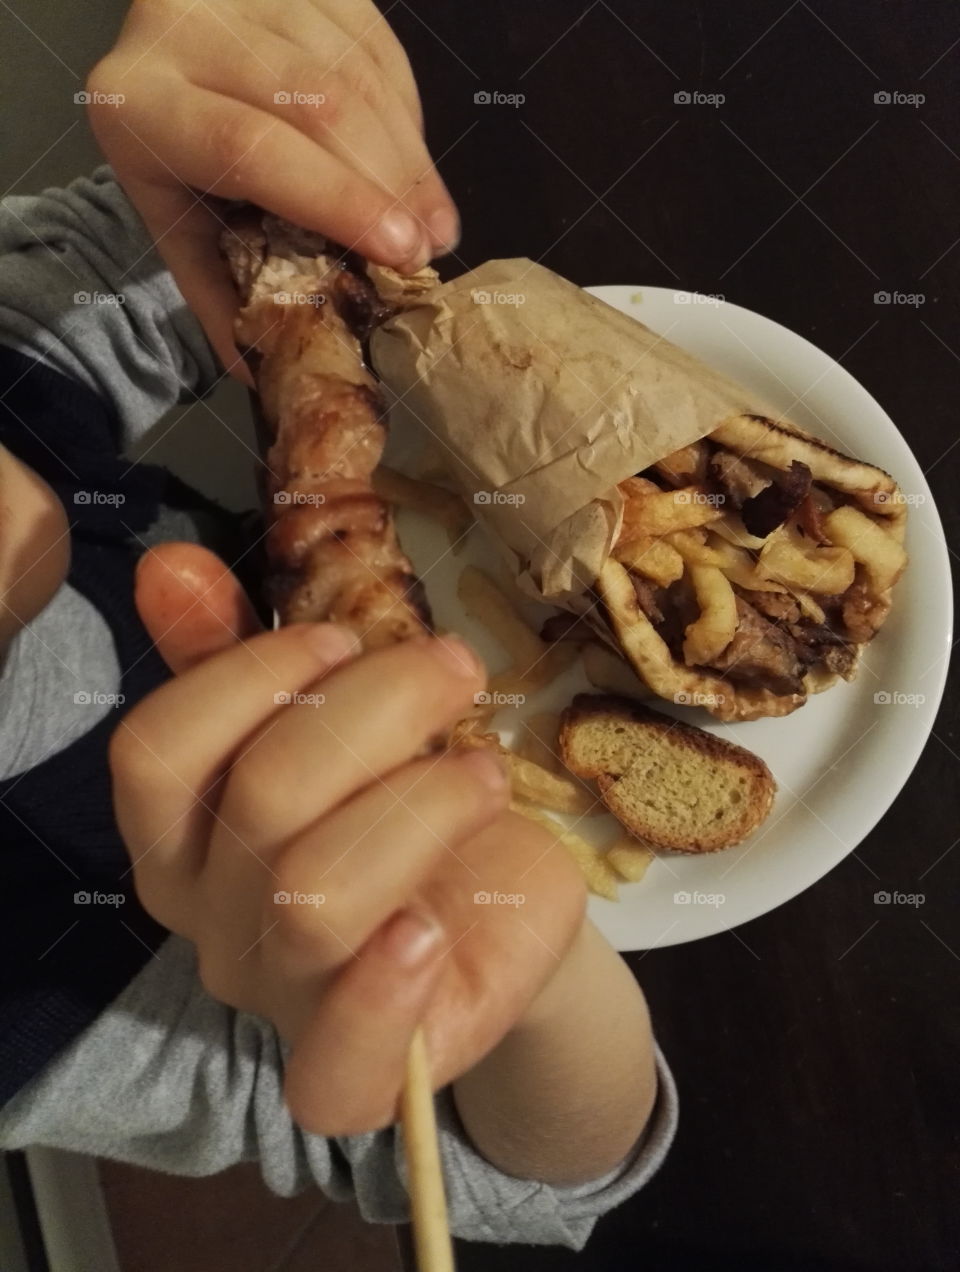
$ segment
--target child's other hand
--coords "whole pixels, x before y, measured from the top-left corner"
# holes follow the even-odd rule
[[[469,710],[485,676],[471,651],[455,637],[410,642],[361,656],[346,630],[319,623],[252,635],[253,619],[234,579],[212,555],[191,545],[167,545],[147,555],[138,574],[137,604],[165,659],[180,674],[133,708],[115,733],[111,756],[118,821],[134,862],[138,895],[157,920],[196,943],[203,983],[217,999],[270,1018],[293,1047],[285,1089],[292,1114],[306,1129],[330,1135],[373,1129],[394,1120],[410,1036],[423,1023],[437,1087],[473,1066],[518,1022],[552,977],[583,923],[584,887],[572,860],[537,826],[507,811],[507,782],[496,758],[481,752],[423,755],[426,744]],[[514,903],[488,904],[476,894],[512,896]]]
[[[182,0],[135,0],[116,44],[88,77],[91,123],[100,144],[226,367],[246,380],[231,337],[236,298],[225,269],[218,265],[217,236],[222,227],[210,196],[248,200],[386,264],[408,272],[455,245],[458,233],[457,213],[425,146],[419,97],[406,55],[383,17],[369,0],[213,0],[198,5]]]

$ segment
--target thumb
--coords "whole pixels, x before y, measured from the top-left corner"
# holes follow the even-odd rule
[[[178,182],[171,186],[123,178],[124,189],[141,215],[159,254],[170,271],[184,300],[201,325],[224,370],[249,388],[253,387],[252,377],[235,344],[233,329],[240,302],[226,264],[221,256],[219,242],[224,222],[210,198],[198,198]]]
[[[144,626],[168,666],[176,675],[260,630],[261,625],[242,586],[223,561],[207,549],[191,543],[167,543],[149,550],[138,563],[135,585],[135,603]]]
[[[386,1126],[396,1120],[411,1039],[421,1020],[443,970],[444,930],[429,912],[408,908],[399,911],[371,938],[326,989],[296,1039],[285,1069],[284,1096],[292,1117],[303,1129],[328,1136],[352,1135]]]

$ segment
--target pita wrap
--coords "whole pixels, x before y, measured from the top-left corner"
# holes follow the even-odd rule
[[[449,283],[390,295],[400,310],[371,337],[371,358],[378,374],[439,442],[453,480],[504,551],[518,585],[528,594],[587,617],[604,639],[625,655],[642,679],[660,696],[702,705],[722,719],[748,719],[791,712],[811,693],[854,673],[857,654],[889,612],[890,586],[902,567],[904,501],[894,480],[880,469],[847,457],[778,414],[755,394],[653,331],[536,263],[496,259]],[[647,473],[668,490],[679,484],[654,466],[694,445],[712,464],[676,498],[731,500],[704,541],[723,531],[757,567],[754,588],[736,585],[740,631],[746,624],[764,638],[766,622],[777,626],[776,644],[796,643],[792,675],[746,677],[742,662],[721,669],[686,664],[676,642],[644,605],[639,574],[616,559],[637,500],[642,521],[646,483],[627,480]],[[822,595],[797,599],[799,643],[786,620],[755,613],[744,591],[795,595],[797,588],[763,577],[764,560],[779,561],[789,551],[829,563],[834,572],[847,565],[845,596],[831,598],[829,622],[811,636],[811,614],[825,613]],[[746,534],[729,476],[732,465],[767,492],[745,496],[743,515],[769,521],[782,503],[789,511],[766,535]],[[795,520],[798,502],[813,493],[819,503],[804,505],[820,536],[805,542]],[[822,528],[837,507],[848,509],[836,522],[842,545],[824,536]],[[670,604],[688,585],[681,578],[657,595]],[[843,646],[844,653],[820,651],[814,636]],[[727,469],[712,466],[717,453],[726,457]],[[858,555],[857,542],[866,535],[867,550]],[[778,556],[763,552],[776,539]]]

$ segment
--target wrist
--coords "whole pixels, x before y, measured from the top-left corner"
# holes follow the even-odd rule
[[[593,943],[598,937],[596,930],[588,920],[584,920],[570,945],[551,975],[510,1032],[510,1036],[517,1038],[532,1038],[552,1028],[557,1020],[565,1016],[576,996],[578,984],[582,983],[583,969],[590,960]]]

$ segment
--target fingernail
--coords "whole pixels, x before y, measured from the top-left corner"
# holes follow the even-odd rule
[[[359,643],[354,633],[346,627],[328,623],[310,624],[305,637],[313,650],[325,661],[338,661],[356,650]]]
[[[437,254],[452,252],[458,245],[460,240],[460,219],[455,209],[448,205],[436,209],[427,216],[426,223],[432,237]]]
[[[381,934],[382,947],[387,956],[393,961],[404,967],[411,968],[425,961],[439,946],[443,933],[442,927],[432,915],[423,910],[409,908],[400,911],[389,920]]]
[[[509,772],[505,761],[497,752],[490,749],[464,750],[458,756],[458,760],[472,771],[474,776],[487,787],[491,793],[499,795],[507,788],[509,780]]]
[[[399,208],[392,208],[382,216],[374,232],[382,245],[384,252],[396,261],[405,262],[420,251],[422,238],[420,228],[414,218],[408,213]]]
[[[425,643],[429,651],[450,670],[461,677],[476,678],[482,670],[482,663],[470,646],[461,638],[453,634],[448,634],[441,637],[430,638]]]

